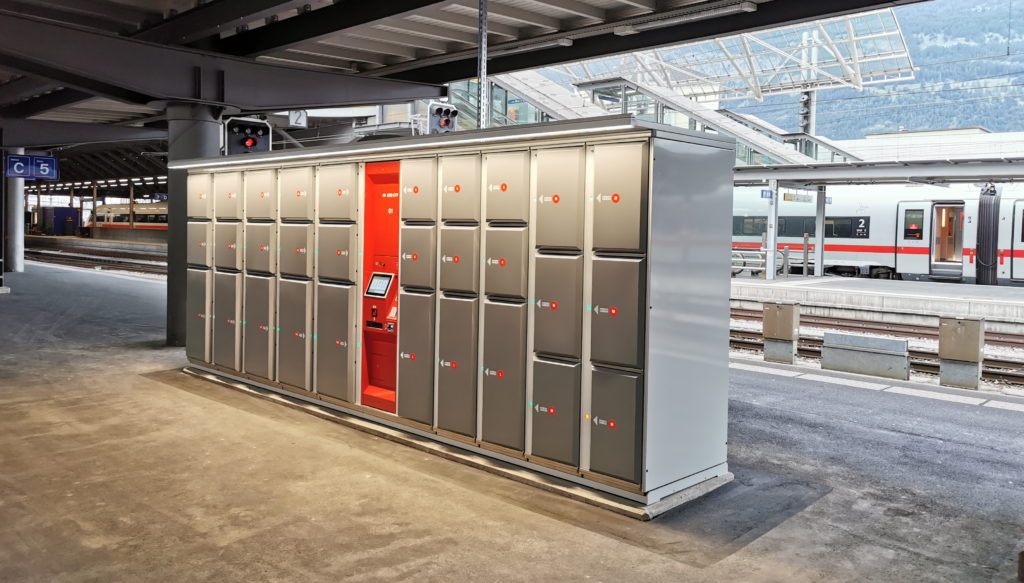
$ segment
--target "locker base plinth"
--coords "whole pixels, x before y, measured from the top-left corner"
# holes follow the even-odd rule
[[[364,388],[362,394],[362,404],[385,412],[392,413],[396,413],[396,391],[371,385]]]
[[[526,458],[524,452],[504,446],[483,441],[479,441],[478,443],[481,448],[508,456],[525,460]]]
[[[439,428],[436,428],[435,431],[437,435],[444,437],[470,445],[476,446],[477,442],[473,437]]]
[[[650,520],[678,506],[700,497],[732,481],[733,477],[724,463],[651,491],[640,494],[634,485],[626,489],[584,476],[576,468],[534,456],[528,459],[517,452],[507,454],[497,450],[501,447],[475,442],[461,435],[461,439],[448,438],[442,431],[383,412],[264,380],[245,378],[237,373],[218,370],[211,364],[193,360],[193,365],[184,369],[183,373],[208,381],[213,385],[225,387],[282,405],[392,441],[577,501],[639,520]]]

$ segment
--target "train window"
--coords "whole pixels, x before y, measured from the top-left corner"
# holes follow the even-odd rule
[[[167,215],[165,214],[159,214],[158,215],[154,215],[156,219],[152,222],[161,223],[167,223]]]
[[[737,216],[733,216],[733,225],[732,232],[733,236],[738,236],[742,235],[743,221],[743,217]]]
[[[129,222],[128,217],[128,215],[124,215],[118,214],[120,215],[114,215],[113,218],[113,222],[118,223],[125,223]]]
[[[806,217],[780,217],[779,222],[778,236],[799,238],[803,238],[805,233],[812,237],[815,235],[815,219]]]
[[[766,233],[766,229],[767,217],[744,217],[742,225],[742,235],[749,236],[760,236]]]
[[[827,217],[825,225],[825,234],[826,238],[869,238],[870,234],[870,217]]]
[[[923,237],[924,210],[918,209],[909,209],[905,211],[904,228],[904,239],[921,240]]]

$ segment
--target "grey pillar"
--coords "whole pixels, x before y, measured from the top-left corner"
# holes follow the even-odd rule
[[[479,0],[478,15],[478,89],[477,97],[478,105],[478,129],[490,127],[490,108],[489,83],[487,70],[488,50],[488,5],[487,0]]]
[[[167,325],[166,334],[168,346],[184,346],[186,338],[186,286],[187,170],[168,170],[168,232]],[[217,114],[210,106],[171,103],[167,106],[168,136],[168,162],[192,158],[220,156],[219,148],[221,127]]]
[[[816,211],[814,253],[815,266],[814,269],[814,275],[820,277],[824,275],[825,232],[825,223],[827,195],[826,186],[818,186],[816,198]]]
[[[779,195],[779,185],[777,180],[769,180],[769,188],[773,194],[769,200],[769,210],[766,227],[765,280],[772,280],[776,279],[777,264],[776,253],[778,243],[777,234],[780,198]]]
[[[6,178],[6,211],[5,215],[6,227],[4,262],[4,269],[9,272],[24,272],[24,214],[25,206],[24,179],[18,178]],[[24,148],[8,148],[7,154],[24,155]]]

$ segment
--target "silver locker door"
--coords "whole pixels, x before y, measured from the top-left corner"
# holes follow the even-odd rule
[[[207,219],[213,218],[213,189],[212,174],[204,173],[202,174],[189,174],[187,181],[188,196],[187,207],[187,216],[190,218]]]
[[[277,219],[277,197],[276,170],[256,170],[245,172],[244,178],[245,192],[245,210],[247,219]]]
[[[397,389],[397,415],[429,425],[433,422],[435,360],[434,355],[434,324],[435,294],[409,293],[402,290],[399,297],[399,355]]]
[[[433,225],[406,225],[401,227],[401,245],[399,279],[400,285],[430,289],[435,288],[436,268],[436,231]]]
[[[530,190],[530,156],[528,151],[485,154],[483,160],[486,183],[484,187],[486,199],[486,217],[488,221],[518,221],[527,222],[529,218]]]
[[[513,228],[489,227],[486,231],[487,256],[484,260],[486,274],[485,281],[485,294],[525,298],[528,290],[528,228]]]
[[[535,264],[535,319],[534,348],[536,352],[577,358],[581,358],[582,330],[582,284],[583,258],[579,256],[552,256],[538,255]]]
[[[314,166],[307,167],[282,169],[279,173],[280,193],[280,218],[284,220],[312,220],[314,216],[313,212],[314,198]]]
[[[441,230],[440,285],[442,289],[450,291],[461,291],[475,293],[479,292],[479,227],[464,227],[442,226]]]
[[[407,220],[437,220],[437,166],[435,158],[414,159],[402,160],[400,174],[401,218]]]
[[[317,277],[334,280],[349,281],[355,281],[357,247],[356,246],[356,236],[357,226],[353,224],[321,224],[316,226],[316,269]]]
[[[240,172],[222,172],[213,174],[213,180],[215,215],[219,219],[230,219],[239,220],[243,218],[243,205],[242,176]]]
[[[484,313],[484,335],[482,405],[482,440],[522,451],[525,443],[526,381],[526,345],[527,305],[485,302]]]
[[[279,261],[280,274],[307,277],[312,277],[313,271],[313,258],[315,249],[313,239],[313,226],[308,224],[280,224],[279,229],[280,250]]]
[[[479,221],[480,217],[480,156],[475,155],[445,156],[440,157],[442,220],[456,220]]]
[[[356,220],[356,203],[358,196],[358,169],[356,164],[343,164],[339,165],[322,166],[319,170],[319,194],[317,198],[319,220]]]
[[[537,175],[537,185],[536,246],[542,247],[582,249],[583,241],[583,214],[585,174],[585,153],[582,147],[563,148],[540,150],[536,153]]]
[[[440,301],[440,310],[438,318],[439,333],[438,364],[437,427],[472,437],[476,435],[477,397],[477,342],[478,300],[443,297]]]
[[[242,275],[238,273],[227,273],[219,272],[214,274],[213,323],[213,362],[218,365],[241,371],[241,343]]]
[[[186,294],[187,314],[186,339],[186,357],[204,362],[211,362],[211,347],[210,312],[212,296],[212,272],[208,270],[193,269],[189,268],[187,272],[187,290]]]
[[[278,306],[279,322],[278,343],[278,381],[302,389],[309,390],[311,367],[311,329],[312,283],[307,281],[298,281],[281,279],[279,283]]]
[[[642,251],[646,249],[647,219],[647,185],[648,169],[646,143],[628,143],[598,145],[594,146],[594,164],[593,249]]]
[[[315,364],[315,388],[316,392],[349,402],[355,402],[357,387],[355,371],[355,324],[357,288],[350,285],[335,285],[320,283],[317,287],[316,327],[315,346],[316,355]]]
[[[635,368],[643,368],[645,343],[646,262],[641,259],[630,259],[598,257],[593,259],[593,271],[591,343],[591,359],[595,361]]]
[[[246,223],[244,228],[245,244],[245,269],[250,272],[276,273],[278,249],[277,240],[277,225],[273,223]]]
[[[232,223],[218,222],[215,231],[214,265],[219,268],[238,270],[243,269],[242,260],[243,256],[242,249],[243,232],[242,223],[236,222]]]
[[[187,225],[187,237],[188,241],[187,260],[188,264],[208,267],[212,265],[213,223],[209,222],[189,222]]]
[[[532,454],[538,456],[572,466],[579,466],[580,426],[581,365],[535,359],[533,375],[533,405],[530,413],[533,417],[532,430]]]
[[[592,387],[590,455],[590,470],[639,484],[641,477],[641,460],[643,413],[643,385],[641,376],[634,374],[595,369],[592,375]]]
[[[276,337],[275,325],[277,282],[276,278],[259,276],[245,275],[245,282],[243,333],[243,362],[244,372],[275,381],[274,370],[275,341]]]

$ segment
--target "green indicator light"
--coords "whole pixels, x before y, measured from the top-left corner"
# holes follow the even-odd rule
[[[280,251],[281,251],[281,247],[278,247],[277,250]]]
[[[586,306],[586,311],[587,311],[591,310],[591,306],[589,305]]]
[[[319,336],[314,334],[313,337],[313,339],[317,339],[318,337]]]
[[[361,347],[361,343],[358,343],[357,341],[357,347]]]
[[[533,402],[531,400],[529,403],[528,401],[528,406],[531,407],[533,406]]]
[[[276,329],[275,330],[279,332],[280,331],[280,327],[276,327]]]
[[[319,249],[315,249],[314,252],[317,253],[319,252]]]
[[[530,302],[531,306],[533,304],[535,304],[535,300],[531,299]]]
[[[243,320],[243,325],[246,325],[247,323],[248,322]]]

